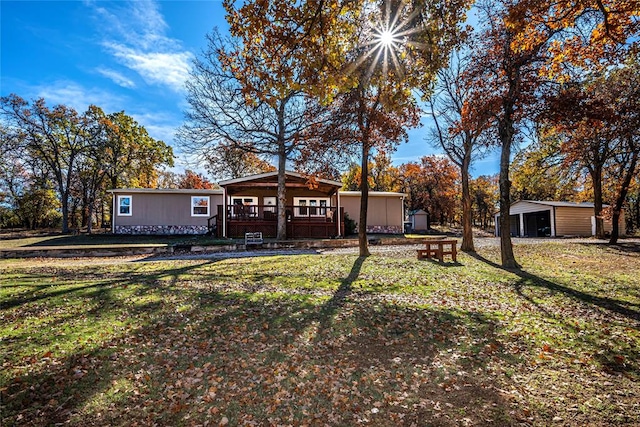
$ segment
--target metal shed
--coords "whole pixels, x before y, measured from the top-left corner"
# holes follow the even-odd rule
[[[510,209],[511,223],[511,235],[515,237],[549,237],[572,236],[591,236],[595,235],[594,203],[581,203],[561,201],[538,201],[522,200],[512,204]],[[605,232],[610,232],[612,228],[611,219],[604,219]],[[495,214],[496,228],[496,235],[500,235],[499,224],[500,212]],[[624,214],[620,216],[620,230],[624,230]]]

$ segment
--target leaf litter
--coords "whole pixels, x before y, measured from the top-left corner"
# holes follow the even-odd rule
[[[47,267],[27,262],[1,267],[13,283],[3,280],[2,339],[3,343],[2,420],[4,425],[361,425],[603,425],[640,423],[639,327],[630,310],[637,306],[640,273],[636,256],[621,255],[598,246],[561,245],[560,251],[575,256],[549,257],[550,245],[517,245],[517,255],[531,261],[523,268],[534,276],[525,279],[463,254],[459,266],[418,261],[407,247],[375,254],[361,262],[351,253],[308,254],[232,260],[167,260],[145,263],[124,263]],[[591,262],[594,255],[624,273],[612,274]],[[585,278],[599,277],[608,284],[606,301],[597,285]],[[498,255],[491,247],[481,249],[480,256],[494,263]],[[34,287],[33,276],[39,276],[42,287]]]

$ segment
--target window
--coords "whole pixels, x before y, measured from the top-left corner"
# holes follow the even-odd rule
[[[298,215],[296,216],[307,216],[308,214],[307,207],[307,200],[306,200],[303,199],[299,200],[297,204],[300,207],[296,210],[298,211]]]
[[[210,217],[209,204],[209,196],[191,196],[191,216],[203,216]]]
[[[132,216],[132,196],[128,195],[122,195],[117,198],[118,202],[118,206],[117,215],[120,216]]]
[[[264,197],[263,200],[264,206],[265,204],[264,211],[267,212],[271,212],[276,213],[277,199],[276,197]]]
[[[328,205],[327,200],[319,200],[320,206],[319,215],[323,215],[323,216],[328,214],[327,209],[326,209]],[[328,212],[332,214],[332,212],[330,211]]]
[[[254,196],[231,196],[230,199],[231,216],[235,218],[257,217],[257,204],[258,198]]]
[[[302,198],[294,197],[294,204],[296,207],[294,210],[296,216],[327,216],[327,208],[329,205],[329,198]]]

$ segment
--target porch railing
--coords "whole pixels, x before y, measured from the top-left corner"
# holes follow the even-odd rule
[[[307,237],[326,238],[341,235],[344,228],[344,212],[342,208],[339,216],[337,207],[319,206],[286,206],[285,211],[287,226],[287,237],[292,238],[303,238]],[[275,237],[277,233],[277,208],[271,205],[229,205],[226,210],[227,226],[227,237],[241,237],[247,232],[262,232],[265,237]],[[218,235],[222,236],[222,220],[224,207],[219,204],[216,229]],[[340,224],[336,223],[340,217]]]

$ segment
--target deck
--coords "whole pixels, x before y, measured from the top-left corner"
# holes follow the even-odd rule
[[[312,207],[286,206],[287,226],[287,238],[331,238],[344,234],[344,210],[340,208],[340,225],[337,220],[337,207]],[[227,213],[226,238],[244,238],[245,234],[259,232],[266,238],[275,238],[277,234],[277,213],[273,206],[254,205],[250,206],[234,206],[227,206]],[[210,218],[209,226],[216,237],[223,237],[223,206],[219,205],[215,216]]]

